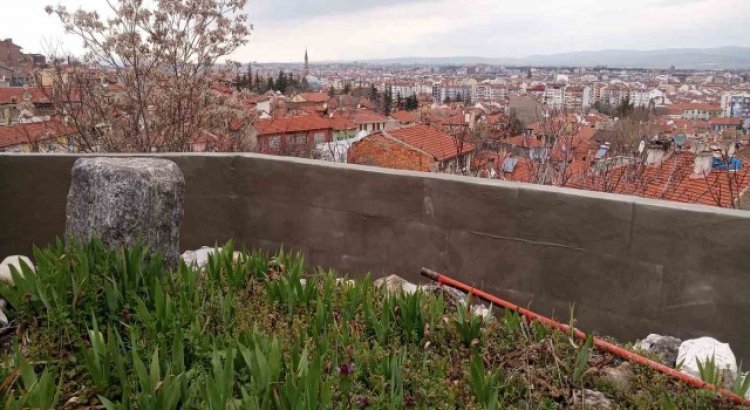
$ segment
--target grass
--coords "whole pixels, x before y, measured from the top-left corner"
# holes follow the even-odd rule
[[[231,243],[211,258],[204,272],[182,265],[174,271],[168,270],[144,248],[109,251],[97,241],[67,248],[60,242],[34,252],[36,272],[26,267],[14,274],[15,286],[0,284],[0,295],[8,301],[12,326],[0,339],[0,406],[4,409],[98,408],[114,409],[317,409],[486,408],[551,409],[569,407],[575,389],[594,389],[604,392],[618,408],[732,408],[731,404],[711,392],[692,389],[644,367],[634,366],[635,376],[628,390],[618,390],[598,377],[600,368],[619,365],[618,359],[591,348],[591,341],[573,341],[569,335],[524,321],[516,312],[506,312],[489,321],[471,314],[469,308],[451,309],[442,296],[420,291],[410,294],[390,294],[374,285],[370,277],[356,279],[354,283],[338,281],[335,272],[308,269],[300,255],[282,252],[276,255],[243,252],[235,262]]]

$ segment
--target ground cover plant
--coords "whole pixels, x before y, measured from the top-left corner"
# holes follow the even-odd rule
[[[342,280],[333,272],[307,267],[300,255],[281,251],[274,256],[255,251],[234,256],[231,242],[211,258],[203,271],[183,264],[173,271],[166,268],[144,248],[108,250],[96,239],[89,244],[66,247],[62,242],[34,251],[35,271],[25,268],[13,274],[15,285],[0,283],[0,297],[6,300],[11,324],[0,336],[0,406],[4,409],[100,408],[111,409],[315,409],[488,408],[550,409],[572,407],[575,392],[595,390],[606,394],[615,408],[732,408],[731,403],[711,392],[693,389],[642,366],[633,366],[634,379],[626,386],[616,385],[601,377],[602,369],[619,365],[618,359],[593,349],[590,340],[582,341],[522,319],[516,312],[496,311],[493,319],[474,315],[468,307],[449,305],[438,290],[391,293],[374,285],[370,277]]]

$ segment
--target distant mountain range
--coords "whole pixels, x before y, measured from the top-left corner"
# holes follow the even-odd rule
[[[672,66],[681,69],[733,69],[750,68],[750,47],[739,47],[731,46],[726,47],[697,49],[693,48],[649,50],[617,50],[582,51],[543,55],[533,55],[522,58],[494,58],[471,56],[439,57],[408,57],[370,60],[359,61],[364,63],[379,64],[461,65],[468,64],[485,64],[519,66],[602,66],[628,68],[649,68],[666,69]]]

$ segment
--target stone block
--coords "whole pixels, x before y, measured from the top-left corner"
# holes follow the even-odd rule
[[[185,182],[182,172],[173,161],[154,158],[131,158],[96,157],[92,158],[80,158],[74,163],[66,211],[66,239],[86,243],[93,237],[99,237],[107,247],[133,246],[138,239],[163,256],[167,266],[176,266],[179,255],[179,235],[183,212]]]

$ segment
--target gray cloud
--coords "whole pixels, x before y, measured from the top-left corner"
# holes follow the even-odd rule
[[[250,2],[250,13],[252,21],[303,19],[327,15],[337,15],[365,11],[370,9],[415,3],[437,1],[435,0],[258,0]]]

